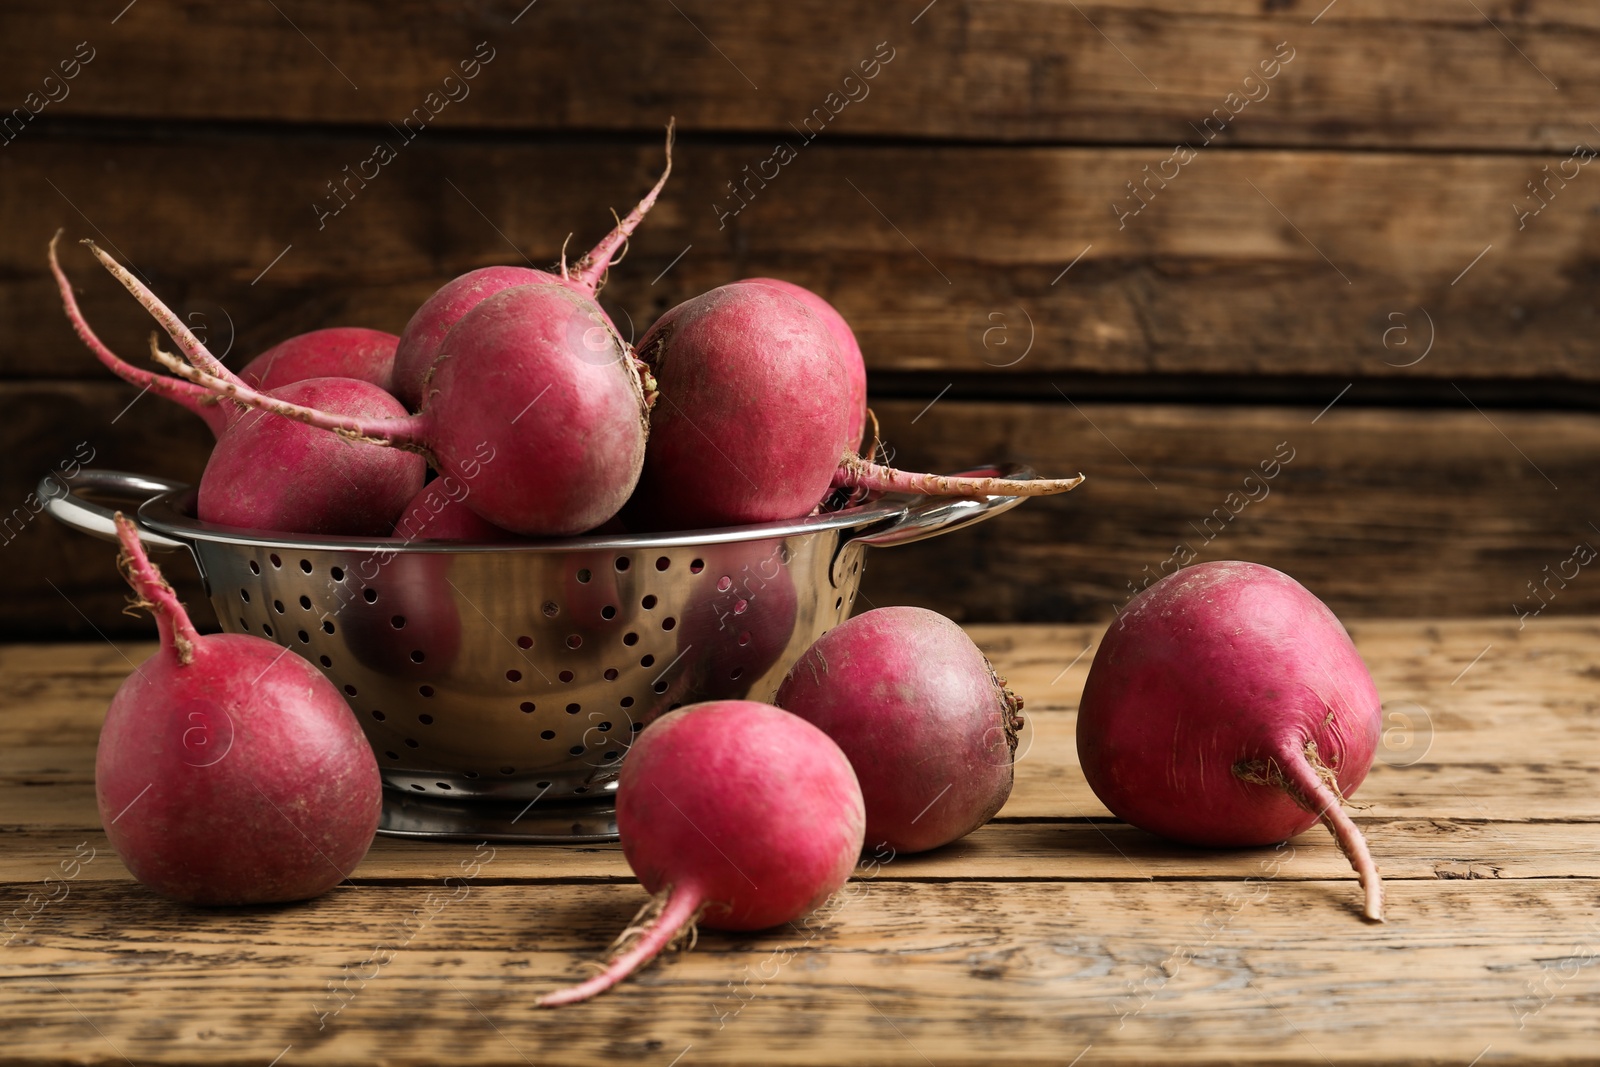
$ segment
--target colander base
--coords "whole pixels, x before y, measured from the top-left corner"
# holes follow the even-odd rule
[[[529,843],[615,842],[618,838],[614,803],[611,796],[580,801],[562,800],[504,801],[481,797],[460,801],[403,793],[386,789],[378,833],[387,836],[417,839],[519,841]]]

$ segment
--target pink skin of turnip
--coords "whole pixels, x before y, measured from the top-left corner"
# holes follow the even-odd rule
[[[521,267],[496,265],[477,269],[452,279],[429,297],[410,318],[402,334],[395,360],[393,378],[395,395],[414,411],[423,405],[423,385],[447,334],[464,315],[488,297],[507,289],[533,284],[560,284],[559,274]]]
[[[1177,842],[1207,847],[1249,847],[1282,842],[1323,821],[1360,877],[1366,919],[1383,921],[1383,887],[1364,837],[1341,805],[1366,778],[1382,729],[1379,695],[1349,636],[1332,612],[1298,582],[1270,567],[1231,561],[1193,565],[1164,578],[1136,596],[1104,635],[1091,667],[1077,718],[1077,747],[1085,775],[1093,791],[1119,819]]]
[[[615,946],[603,972],[585,982],[539,997],[537,1006],[553,1007],[582,1001],[612,987],[651,959],[695,924],[722,930],[757,930],[796,920],[818,907],[847,881],[863,844],[864,816],[860,789],[845,754],[817,728],[770,705],[745,700],[696,704],[666,714],[640,734],[623,765],[615,801],[618,829],[627,862],[654,899]]]
[[[464,487],[454,477],[448,475],[437,478],[425,485],[405,507],[394,525],[393,536],[411,540],[443,540],[465,542],[487,543],[517,540],[517,536],[488,522],[471,510],[465,503],[471,487]]]
[[[1009,690],[961,627],[935,612],[915,607],[886,607],[856,616],[824,634],[790,670],[773,703],[819,727],[841,747],[857,772],[867,809],[866,840],[871,845],[886,844],[898,853],[922,852],[955,841],[992,819],[1010,796],[1022,703]]]
[[[862,444],[867,418],[867,378],[863,355],[853,331],[837,309],[817,293],[791,282],[770,278],[753,278],[746,281],[775,288],[796,298],[821,319],[833,338],[844,360],[854,415],[846,438],[858,452]]]
[[[682,530],[758,523],[807,515],[822,499],[849,434],[848,377],[837,348],[822,320],[792,296],[762,284],[733,283],[695,297],[666,312],[644,335],[637,353],[651,367],[660,395],[652,414],[652,437],[637,491],[624,517],[632,529]]]
[[[196,513],[202,521],[247,529],[350,536],[386,536],[409,501],[422,489],[427,466],[421,456],[348,440],[266,411],[246,411],[219,437],[199,482]],[[344,378],[321,378],[292,383],[264,395],[279,403],[298,404],[370,419],[406,417],[404,406],[374,384]]]
[[[367,382],[391,392],[395,354],[400,339],[392,333],[358,327],[333,327],[315,330],[289,338],[262,352],[243,367],[237,374],[245,383],[264,392],[310,378],[348,378]]]
[[[625,218],[619,220],[611,232],[570,269],[564,255],[557,272],[510,266],[492,266],[473,270],[448,282],[427,299],[406,324],[394,359],[394,394],[414,410],[424,406],[424,384],[447,334],[463,316],[483,300],[506,289],[533,284],[559,284],[592,299],[603,285],[608,268],[619,261],[618,253],[653,207],[670,174],[673,126],[668,124],[665,167],[655,185]]]
[[[861,459],[850,440],[857,411],[847,364],[825,322],[796,297],[762,282],[734,282],[691,299],[666,312],[643,337],[637,351],[653,373],[661,397],[652,412],[651,442],[638,488],[624,517],[631,529],[684,530],[766,522],[807,516],[834,487],[957,496],[1053,494],[1074,488],[1082,478],[1025,481],[994,478],[953,478],[896,471]]]
[[[99,738],[95,774],[98,810],[111,845],[137,880],[165,897],[200,905],[261,904],[314,898],[344,880],[367,853],[381,813],[381,783],[375,757],[352,712],[333,684],[303,659],[264,639],[238,634],[201,636],[168,585],[145,555],[133,525],[120,513],[115,517],[122,550],[118,563],[137,595],[137,604],[154,612],[162,647],[124,682],[113,699]]]

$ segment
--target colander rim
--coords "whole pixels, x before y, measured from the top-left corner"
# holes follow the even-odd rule
[[[875,525],[904,518],[911,507],[906,497],[890,497],[798,519],[731,527],[652,534],[616,534],[521,540],[509,542],[464,542],[417,540],[395,537],[357,537],[326,535],[288,534],[208,523],[191,517],[195,488],[183,485],[151,497],[136,508],[140,524],[147,529],[183,542],[298,551],[313,551],[471,554],[486,553],[550,553],[679,548],[791,537]]]

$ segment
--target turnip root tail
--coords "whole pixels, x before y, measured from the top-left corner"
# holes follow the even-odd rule
[[[112,275],[124,285],[157,321],[173,340],[192,364],[227,382],[243,384],[241,380],[212,355],[205,346],[172,311],[141,282],[90,240],[84,238],[83,242]]]
[[[540,996],[535,1002],[535,1007],[557,1007],[586,1000],[610,988],[633,973],[684,934],[693,937],[693,924],[702,903],[697,892],[669,886],[651,900],[619,938],[614,952],[601,972],[589,980]]]
[[[279,399],[258,391],[232,376],[227,380],[185,363],[172,354],[161,351],[153,334],[151,340],[152,358],[183,378],[212,392],[250,407],[272,412],[337,434],[350,440],[426,453],[423,443],[427,422],[422,416],[368,418],[332,414]]]
[[[61,296],[65,312],[77,335],[103,365],[125,381],[136,386],[156,393],[183,406],[207,422],[219,434],[226,423],[226,413],[218,405],[217,398],[208,391],[191,383],[171,378],[132,366],[121,359],[101,341],[86,321],[77,302],[69,280],[59,262],[57,247],[62,233],[58,230],[49,244],[49,263]]]
[[[626,218],[618,220],[614,229],[573,267],[573,279],[585,287],[591,294],[598,292],[603,283],[606,272],[618,260],[613,258],[653,207],[671,172],[675,121],[669,121],[666,136],[666,160],[664,168],[657,182]],[[563,274],[566,274],[565,255],[563,250]]]
[[[1022,714],[1025,702],[1011,690],[1004,679],[995,670],[992,664],[986,657],[984,661],[1002,707],[1002,723],[1009,748],[1013,758],[1019,743],[1020,734],[1025,724]]]
[[[182,666],[193,662],[195,644],[200,637],[174,591],[145,553],[134,524],[120,511],[113,516],[121,549],[117,561],[119,569],[136,594],[136,599],[130,604],[129,613],[137,609],[149,609],[155,617],[163,647],[173,650]]]
[[[1009,479],[998,477],[960,477],[906,472],[878,464],[853,453],[846,453],[841,459],[831,483],[834,488],[862,488],[874,491],[962,497],[999,496],[1039,496],[1059,494],[1071,490],[1083,482],[1083,475],[1062,479]]]
[[[1232,772],[1242,780],[1282,789],[1301,806],[1313,813],[1333,834],[1341,850],[1357,873],[1364,892],[1363,917],[1374,922],[1384,922],[1384,892],[1379,873],[1362,832],[1345,811],[1332,774],[1318,756],[1315,742],[1307,742],[1300,751],[1286,747],[1275,759],[1247,761],[1235,765]]]

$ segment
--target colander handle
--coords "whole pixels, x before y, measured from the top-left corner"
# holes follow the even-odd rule
[[[947,497],[916,497],[901,514],[865,528],[844,540],[835,559],[835,567],[843,557],[843,550],[851,544],[860,543],[880,547],[903,544],[954,531],[988,519],[1021,504],[1023,497],[988,496],[977,498]],[[1004,464],[959,472],[956,476],[994,476],[1017,479],[1032,479],[1035,475],[1031,468],[1017,464]]]
[[[90,502],[79,495],[80,489],[128,501],[131,509],[155,496],[186,487],[184,483],[119,471],[82,469],[70,479],[49,475],[40,481],[37,492],[49,514],[64,525],[107,541],[117,541],[113,509]],[[190,547],[187,543],[170,538],[147,529],[133,516],[141,541],[149,549],[167,550]]]

